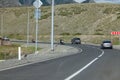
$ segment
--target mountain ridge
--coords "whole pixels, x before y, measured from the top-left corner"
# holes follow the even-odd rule
[[[36,0],[0,0],[0,7],[9,7],[22,6],[32,6],[34,1]],[[55,0],[55,5],[62,4],[76,3],[78,3],[73,0]],[[42,1],[44,6],[47,6],[51,4],[51,0],[40,0]],[[83,3],[91,3],[92,2],[93,4],[94,0],[87,0],[82,2]]]

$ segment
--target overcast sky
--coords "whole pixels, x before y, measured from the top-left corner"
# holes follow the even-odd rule
[[[118,3],[116,4],[120,3],[120,0],[94,0],[95,2],[100,3]],[[80,3],[86,0],[75,0],[75,1]]]

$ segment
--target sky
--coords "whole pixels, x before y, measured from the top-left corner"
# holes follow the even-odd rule
[[[120,0],[93,0],[97,3],[113,3],[120,4]],[[79,3],[83,2],[84,1],[86,0],[73,0]]]

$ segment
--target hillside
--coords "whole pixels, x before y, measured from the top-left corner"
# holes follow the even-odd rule
[[[34,1],[36,0],[0,0],[0,7],[9,7],[22,6],[32,6]],[[55,5],[61,4],[65,4],[76,3],[75,0],[55,0]],[[51,4],[51,0],[40,0],[42,1],[44,6],[52,5]],[[93,0],[85,0],[87,1],[83,1],[83,3],[90,3],[95,1]]]
[[[88,4],[79,4],[75,3],[77,4],[72,4],[56,5],[55,8],[55,25],[54,23],[55,29],[55,34],[58,35],[65,35],[63,34],[70,35],[91,35],[109,35],[111,31],[120,31],[120,5],[114,4],[92,4],[94,3]],[[3,20],[3,21],[0,21],[0,23],[3,26],[3,33],[1,33],[5,35],[20,34],[26,34],[27,18],[28,9],[29,9],[30,15],[30,34],[33,35],[34,35],[35,31],[35,25],[34,12],[34,8],[32,7],[27,8],[25,7],[17,7],[13,8],[1,8],[0,10],[0,14],[2,15],[0,20]],[[42,14],[41,18],[39,21],[39,34],[42,35],[50,35],[51,19],[51,7],[49,6],[42,6],[41,8]],[[2,18],[3,15],[3,19]],[[3,22],[2,24],[1,22]]]
[[[20,5],[19,0],[0,0],[0,7],[4,7],[13,6],[20,6],[21,4]]]
[[[34,1],[36,0],[0,0],[0,7],[9,7],[22,6],[32,6]],[[55,4],[57,5],[58,4],[64,4],[75,3],[75,1],[73,0],[55,0]],[[44,6],[49,5],[51,4],[51,0],[40,0],[42,1]]]

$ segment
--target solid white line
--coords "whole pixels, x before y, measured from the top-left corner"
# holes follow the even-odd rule
[[[81,69],[76,72],[64,80],[70,80],[74,77],[80,73],[88,67],[99,58],[96,58],[93,60]]]
[[[84,70],[94,63],[96,61],[101,57],[104,55],[104,51],[102,50],[100,51],[102,51],[101,55],[100,55],[96,58],[92,60],[92,61],[82,68],[80,69],[76,72],[67,78],[63,80],[70,80],[79,74]]]
[[[104,54],[104,50],[101,55],[98,56],[99,58],[103,56]]]
[[[4,60],[0,60],[0,62],[6,61]]]
[[[84,51],[80,48],[81,49],[80,53],[82,53]]]
[[[55,58],[49,58],[51,59],[47,59],[39,61],[28,63],[24,63],[20,65],[15,66],[6,68],[5,69],[1,69],[0,71],[3,71],[12,69],[22,67],[29,65],[30,65],[42,62],[47,61],[54,59]]]

